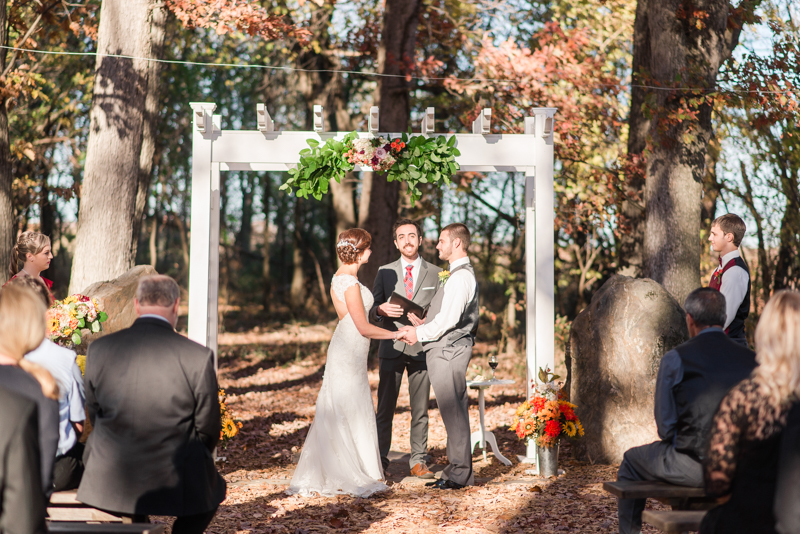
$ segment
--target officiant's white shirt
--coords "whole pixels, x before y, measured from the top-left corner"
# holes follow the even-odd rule
[[[421,266],[421,256],[418,254],[416,259],[410,263],[406,261],[404,257],[401,256],[401,264],[403,277],[405,277],[406,270],[407,266],[411,265],[412,269],[411,271],[413,284],[412,287],[412,295],[415,291],[419,280],[419,274]]]
[[[477,286],[475,277],[466,270],[461,270],[452,274],[446,282],[443,289],[444,293],[441,310],[431,322],[417,327],[416,331],[417,337],[420,342],[436,341],[446,332],[454,327],[458,322],[467,305],[474,297]],[[464,257],[449,264],[449,271],[451,272],[458,267],[470,263],[469,257]]]

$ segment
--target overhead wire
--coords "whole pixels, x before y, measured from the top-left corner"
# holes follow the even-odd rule
[[[0,45],[0,49],[44,55],[105,57],[191,66],[276,70],[292,72],[345,74],[373,77],[398,78],[411,79],[425,81],[445,81],[486,82],[502,84],[508,84],[528,81],[521,79],[471,78],[447,77],[415,76],[337,69],[307,69],[288,66],[241,63],[223,63],[140,57],[121,54],[107,54],[99,52],[64,51],[28,49],[4,45]],[[752,90],[700,88],[696,87],[667,87],[639,84],[598,84],[604,87],[629,88],[639,88],[656,90],[671,91],[723,92],[737,94],[782,94],[787,91],[756,89]],[[540,82],[544,85],[557,85],[553,83],[549,84]]]

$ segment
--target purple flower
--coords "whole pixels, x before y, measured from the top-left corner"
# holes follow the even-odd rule
[[[362,150],[358,153],[363,154],[366,152],[363,150]]]
[[[391,145],[387,143],[388,144],[385,144],[383,148],[385,151],[389,151],[391,149]]]
[[[381,159],[385,157],[387,152],[382,148],[377,148],[374,155]]]
[[[379,163],[379,158],[377,157],[373,157],[371,161],[372,166],[377,166]]]

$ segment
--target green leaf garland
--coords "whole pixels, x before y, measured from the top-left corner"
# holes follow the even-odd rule
[[[406,181],[413,206],[422,196],[419,184],[450,185],[452,176],[461,168],[455,159],[461,153],[455,146],[456,137],[452,135],[448,140],[444,136],[430,137],[419,135],[410,137],[404,133],[401,137],[406,146],[396,157],[396,162],[386,173],[386,181]],[[307,198],[311,196],[318,200],[328,192],[330,180],[341,181],[345,173],[354,169],[354,164],[348,161],[345,155],[352,147],[352,142],[359,137],[356,132],[350,132],[341,141],[331,138],[322,145],[314,139],[307,139],[309,148],[300,151],[300,160],[297,167],[289,170],[289,178],[279,189],[294,191],[299,198]]]

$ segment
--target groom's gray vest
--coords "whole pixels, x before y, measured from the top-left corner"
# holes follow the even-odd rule
[[[472,299],[467,305],[459,320],[455,326],[446,332],[437,340],[423,343],[423,347],[427,351],[434,348],[441,348],[446,346],[473,345],[478,326],[480,314],[479,305],[479,290],[476,279],[475,293]],[[443,283],[437,291],[432,300],[427,314],[425,324],[431,322],[440,311],[444,296]],[[475,278],[474,268],[468,263],[459,266],[452,270],[451,275],[462,269],[468,270],[471,276]]]

